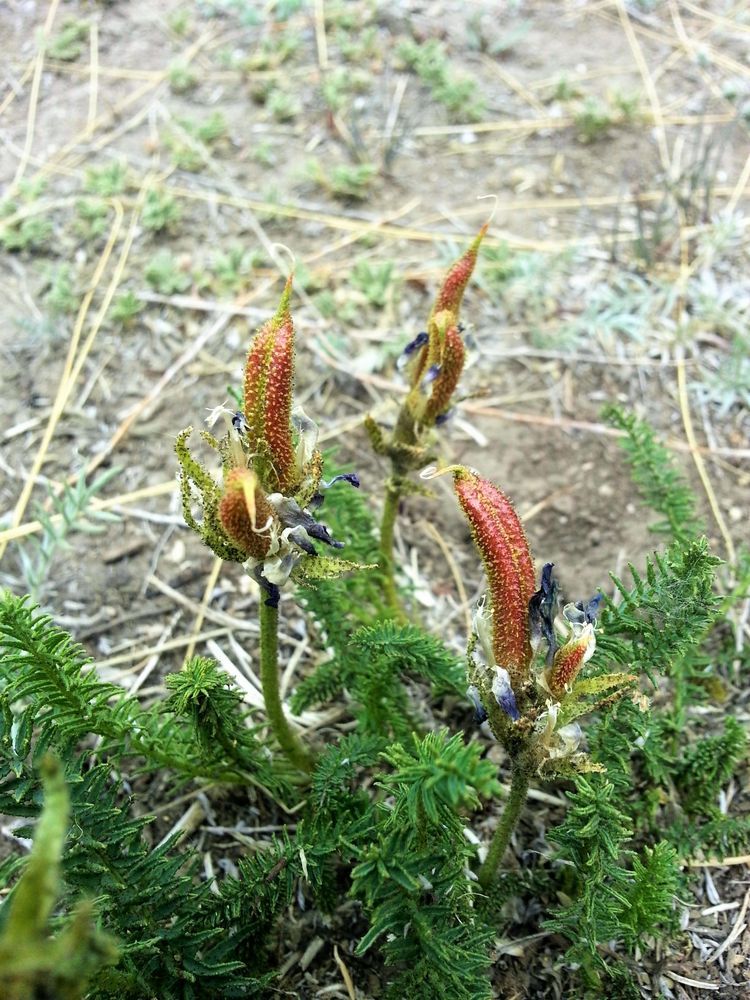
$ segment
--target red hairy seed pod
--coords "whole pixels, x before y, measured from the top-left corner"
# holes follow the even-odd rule
[[[562,697],[567,687],[573,683],[581,668],[593,654],[596,645],[593,626],[586,623],[578,637],[572,639],[556,651],[548,679],[548,685],[552,694],[556,697]]]
[[[261,561],[268,553],[271,541],[267,528],[269,519],[273,519],[273,512],[253,472],[246,468],[236,468],[229,471],[225,479],[224,491],[219,503],[218,516],[223,529],[232,542],[250,557]],[[261,533],[257,530],[265,527],[266,531]]]
[[[465,350],[462,338],[457,326],[450,326],[445,335],[439,373],[432,386],[432,391],[425,407],[424,422],[428,424],[434,423],[435,419],[449,410],[452,396],[457,386],[464,365],[465,355]]]
[[[474,240],[465,252],[450,268],[444,280],[430,315],[430,321],[440,312],[447,311],[451,313],[453,322],[457,324],[460,307],[464,292],[475,266],[480,245],[489,227],[489,223],[485,223]]]
[[[508,670],[513,687],[524,681],[532,656],[527,605],[535,589],[533,564],[525,534],[512,503],[500,489],[462,467],[454,473],[454,487],[461,507],[468,520],[475,543],[482,557],[489,582],[491,600],[493,649],[497,665]]]
[[[291,422],[294,363],[294,330],[290,307],[292,280],[291,275],[287,280],[277,311],[257,332],[250,346],[245,369],[244,386],[245,414],[248,430],[248,439],[251,450],[260,456],[264,483],[270,491],[284,492],[294,484],[296,471]]]

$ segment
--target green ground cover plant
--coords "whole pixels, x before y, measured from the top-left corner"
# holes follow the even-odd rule
[[[355,961],[377,953],[384,997],[491,998],[493,947],[508,924],[506,904],[515,897],[536,900],[575,997],[639,997],[633,971],[657,939],[678,933],[680,897],[690,857],[739,851],[750,834],[750,822],[723,807],[721,792],[747,753],[747,736],[728,710],[723,733],[703,732],[696,708],[722,697],[721,666],[731,656],[727,620],[750,585],[750,556],[727,568],[710,551],[690,488],[649,426],[621,409],[609,408],[605,416],[620,433],[644,502],[655,511],[658,546],[645,565],[613,580],[614,596],[582,594],[563,601],[551,562],[534,563],[521,521],[504,491],[467,466],[440,464],[440,428],[449,415],[466,358],[461,303],[481,250],[486,227],[447,271],[423,330],[405,346],[401,366],[409,386],[394,426],[364,419],[373,449],[392,466],[381,498],[363,493],[356,471],[338,468],[318,448],[317,426],[294,400],[293,278],[287,280],[278,307],[252,338],[235,406],[217,405],[199,436],[189,427],[176,435],[184,520],[218,558],[239,564],[258,584],[259,667],[264,711],[246,705],[241,690],[215,660],[197,655],[165,678],[166,696],[148,704],[101,678],[81,647],[28,599],[5,592],[0,600],[0,812],[22,822],[13,835],[34,838],[29,857],[10,856],[0,867],[0,993],[11,998],[272,997],[278,975],[275,942],[286,912],[301,901],[329,915],[345,897],[354,901],[360,935]],[[422,626],[400,574],[392,540],[402,498],[447,475],[487,575],[487,595],[474,609],[473,634],[463,659]],[[154,845],[153,818],[138,805],[144,790],[157,775],[177,786],[259,795],[294,816],[264,849],[249,848],[226,878],[202,878],[199,855],[181,847],[179,830]],[[283,592],[300,604],[326,656],[294,691],[293,712],[336,701],[345,707],[346,724],[322,742],[300,734],[281,697],[278,628],[290,605]],[[543,868],[508,870],[503,863],[532,789],[554,781],[568,796],[564,820],[546,835],[556,851]],[[482,809],[494,817],[491,841],[479,851],[465,828]],[[76,527],[96,482],[63,496]],[[157,195],[150,211],[155,231],[170,223],[168,205]],[[489,740],[502,748],[510,787],[486,751]],[[163,288],[168,261],[150,281]]]

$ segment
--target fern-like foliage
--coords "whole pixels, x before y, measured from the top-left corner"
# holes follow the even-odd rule
[[[292,902],[297,884],[312,869],[314,876],[319,869],[316,864],[307,865],[307,856],[301,852],[301,840],[282,831],[267,847],[250,857],[242,859],[238,866],[238,878],[225,880],[221,888],[221,904],[225,922],[238,928],[241,940],[241,953],[255,975],[267,976],[267,935],[280,912]]]
[[[616,787],[621,807],[641,834],[656,840],[655,847],[661,849],[661,838],[675,848],[680,858],[692,857],[699,851],[719,856],[743,853],[750,837],[750,819],[720,812],[719,793],[747,759],[748,747],[747,737],[739,723],[727,716],[723,733],[689,742],[692,732],[676,725],[672,713],[667,710],[646,710],[624,700],[614,710],[597,721],[588,732],[592,757],[606,768],[607,779]]]
[[[318,760],[313,777],[311,793],[313,811],[316,817],[334,817],[338,822],[359,809],[353,804],[359,799],[371,800],[364,791],[357,787],[357,774],[364,768],[371,768],[379,763],[381,753],[386,747],[385,741],[379,736],[355,733],[343,736],[337,745],[328,748]]]
[[[322,634],[323,641],[331,653],[331,659],[324,662],[298,686],[292,701],[293,711],[300,712],[312,705],[329,701],[340,695],[344,688],[350,688],[352,678],[367,670],[366,658],[350,648],[349,639],[352,631],[386,612],[379,572],[375,569],[342,578],[324,581],[300,590],[298,597],[304,608],[310,613]],[[369,565],[380,562],[375,522],[363,496],[358,490],[337,484],[327,492],[323,512],[332,534],[345,543],[347,558]],[[345,620],[348,624],[345,631],[341,626]]]
[[[382,739],[352,733],[321,754],[312,777],[308,808],[293,836],[285,831],[262,850],[238,862],[239,878],[224,881],[221,891],[226,921],[241,930],[246,960],[257,975],[263,975],[270,940],[269,934],[282,911],[297,899],[297,889],[301,884],[324,912],[340,900],[340,879],[375,836],[378,812],[371,795],[358,786],[361,773],[377,766],[384,746]]]
[[[359,946],[360,954],[379,941],[386,960],[394,966],[394,978],[387,995],[394,998],[412,995],[429,1000],[447,995],[464,1000],[485,1000],[491,995],[486,974],[491,929],[482,922],[474,905],[474,883],[466,876],[471,850],[463,835],[460,810],[475,807],[479,799],[499,793],[493,764],[480,759],[478,745],[465,746],[460,734],[451,739],[445,731],[414,739],[409,747],[394,745],[384,756],[397,769],[381,782],[391,798],[379,804],[376,837],[363,851],[353,874],[352,893],[364,902],[372,924]]]
[[[587,961],[590,956],[598,957],[597,947],[600,943],[619,936],[619,916],[627,904],[629,882],[628,873],[619,863],[624,844],[632,834],[629,818],[616,806],[617,798],[614,786],[605,780],[579,778],[572,794],[565,820],[551,835],[560,848],[560,856],[571,865],[578,882],[578,891],[570,904],[557,912],[547,927],[563,934],[572,942],[568,955],[572,961]]]
[[[615,661],[634,672],[644,671],[653,682],[655,673],[670,674],[675,666],[704,639],[708,631],[718,620],[720,601],[713,589],[715,570],[720,560],[709,553],[706,538],[701,538],[687,543],[675,542],[662,554],[655,553],[647,562],[645,576],[640,575],[633,565],[628,566],[634,583],[628,588],[618,578],[612,577],[621,599],[617,605],[607,600],[600,618],[601,634],[597,642],[597,662]]]
[[[361,628],[352,636],[345,636],[337,625],[348,613],[352,595],[344,589],[341,581],[331,581],[322,594],[317,590],[302,599],[325,627],[334,656],[300,684],[292,703],[295,711],[336,696],[344,687],[351,695],[359,726],[364,733],[385,735],[406,740],[416,724],[404,680],[428,680],[436,696],[447,693],[463,694],[466,686],[464,665],[440,641],[413,625],[400,625],[388,619]],[[378,558],[377,554],[357,554],[357,558]],[[379,608],[371,604],[368,621]]]
[[[674,901],[683,882],[680,871],[677,850],[665,841],[659,841],[653,848],[645,847],[641,856],[633,856],[632,880],[627,897],[628,904],[620,916],[620,932],[627,947],[631,951],[658,930],[661,934],[673,932],[677,924],[677,913]]]
[[[650,526],[652,531],[666,536],[670,540],[684,543],[696,539],[706,530],[696,511],[695,495],[676,464],[671,453],[655,436],[650,424],[615,406],[610,406],[604,409],[604,418],[613,426],[626,433],[622,443],[632,468],[632,476],[645,503],[662,516],[662,520]]]
[[[716,567],[720,561],[709,554],[690,490],[668,453],[648,425],[611,407],[607,415],[612,423],[627,433],[624,444],[633,465],[634,477],[646,502],[664,516],[657,529],[673,541],[664,552],[649,559],[644,577],[631,568],[634,584],[628,588],[615,579],[622,602],[606,605],[600,620],[602,631],[597,641],[600,666],[612,659],[653,676],[658,672],[668,676],[667,697],[649,711],[625,701],[590,727],[589,740],[594,758],[607,769],[607,777],[618,790],[620,805],[640,833],[655,841],[654,850],[667,850],[657,838],[665,837],[683,858],[701,851],[722,854],[742,852],[750,831],[748,818],[721,814],[718,793],[747,756],[747,739],[736,721],[729,716],[722,734],[699,738],[689,706],[725,698],[724,685],[715,673],[715,665],[735,655],[727,648],[731,634],[727,619],[747,596],[750,561],[743,549],[731,571],[735,581],[728,595],[716,595]]]
[[[200,658],[173,680],[174,697],[145,711],[135,698],[127,697],[119,686],[101,682],[84,650],[65,632],[27,602],[7,592],[0,597],[0,738],[12,755],[12,769],[19,780],[33,741],[40,751],[50,747],[62,752],[88,735],[101,737],[103,752],[119,757],[134,756],[142,758],[146,769],[170,768],[184,780],[198,777],[234,783],[256,782],[285,795],[290,791],[286,772],[266,755],[245,722],[239,694],[231,690],[229,680],[212,661]]]
[[[699,814],[709,816],[718,814],[718,794],[735,772],[739,763],[748,757],[748,737],[740,723],[729,715],[724,721],[724,732],[719,735],[701,739],[685,749],[675,776],[676,783],[681,793],[681,801],[686,812],[691,815]]]
[[[133,819],[121,801],[120,785],[109,766],[94,763],[88,755],[76,756],[69,750],[65,768],[70,790],[71,826],[62,867],[65,890],[60,900],[65,908],[82,895],[96,899],[99,918],[106,931],[119,941],[120,957],[118,964],[100,970],[90,997],[109,1000],[157,996],[173,1000],[191,1000],[208,995],[224,998],[244,996],[254,983],[237,954],[239,942],[229,927],[218,922],[224,911],[206,883],[195,883],[196,862],[175,850],[169,842],[150,849],[142,835],[149,818]],[[24,787],[21,801],[16,800],[17,785],[0,793],[0,810],[9,815],[35,816],[40,811],[41,789],[37,770]],[[21,827],[17,833],[29,836],[34,830]]]
[[[192,765],[213,773],[218,781],[224,775],[232,780],[269,785],[280,793],[289,794],[290,786],[284,760],[278,760],[273,767],[252,729],[247,727],[242,695],[212,658],[194,657],[178,672],[166,676],[165,683],[171,694],[162,707],[160,717],[170,721],[158,727],[158,732],[149,734],[149,750],[158,740],[164,745],[164,728],[169,729],[173,745],[175,733],[181,721],[182,736],[192,730],[200,750],[199,754],[192,753]],[[181,748],[166,743],[169,753],[182,759]],[[150,715],[145,712],[147,725]]]
[[[91,660],[69,635],[55,626],[49,616],[36,614],[33,605],[6,592],[0,595],[0,679],[3,702],[8,708],[17,703],[29,703],[37,709],[35,713],[37,723],[52,722],[60,742],[76,740],[90,733],[103,736],[119,734],[131,722],[133,706],[121,698],[122,690],[110,684],[101,683],[92,667]]]
[[[283,833],[266,848],[239,862],[239,879],[224,881],[221,894],[228,921],[241,929],[253,970],[260,975],[264,967],[263,947],[281,912],[296,900],[300,885],[323,908],[337,897],[332,890],[344,877],[353,879],[351,891],[373,914],[372,928],[359,946],[362,953],[392,932],[409,930],[411,954],[402,956],[391,942],[387,947],[389,959],[395,963],[393,997],[400,996],[406,978],[419,984],[418,996],[437,996],[426,985],[431,976],[436,984],[443,973],[439,964],[455,943],[462,955],[465,918],[474,922],[470,885],[464,870],[469,851],[455,809],[475,807],[479,796],[495,792],[494,766],[479,760],[477,747],[465,747],[460,737],[448,740],[445,733],[432,734],[409,751],[398,745],[386,749],[381,738],[354,732],[323,752],[313,774],[308,810],[293,835]],[[471,975],[480,975],[476,992],[456,992],[456,996],[486,997],[486,928],[473,942],[482,942],[481,954],[469,948]],[[396,769],[369,792],[361,787],[361,776],[382,767],[383,759]],[[410,816],[433,817],[418,827]],[[420,937],[412,941],[411,926]],[[416,955],[420,965],[409,962]]]
[[[59,761],[48,755],[43,762],[44,809],[36,827],[32,851],[22,875],[0,908],[0,994],[8,1000],[26,1000],[31,997],[51,995],[69,1000],[80,1000],[87,995],[90,979],[105,966],[118,963],[118,952],[112,938],[96,929],[92,904],[88,901],[79,903],[71,916],[58,923],[57,933],[51,937],[49,922],[61,891],[60,866],[69,819],[69,797]]]
[[[719,794],[748,757],[749,744],[747,735],[739,722],[729,715],[724,722],[724,731],[716,736],[705,737],[686,747],[675,767],[674,779],[684,816],[677,819],[668,829],[668,835],[684,854],[692,854],[698,849],[721,855],[745,851],[750,832],[750,818],[746,816],[732,816],[720,811]]]
[[[597,986],[608,968],[599,949],[605,942],[620,941],[631,950],[646,937],[673,923],[673,899],[681,878],[673,847],[663,844],[645,852],[641,859],[625,846],[633,833],[629,818],[620,806],[616,787],[603,776],[594,776],[589,780],[579,776],[564,823],[550,835],[560,848],[560,856],[571,868],[574,878],[570,903],[556,911],[546,927],[565,935],[571,943],[566,958],[580,964],[588,986]]]
[[[438,640],[412,625],[400,625],[392,621],[384,620],[356,632],[339,654],[340,658],[319,668],[315,674],[301,685],[294,703],[296,708],[306,704],[311,695],[331,694],[336,683],[341,683],[351,695],[360,728],[364,733],[386,735],[405,740],[416,726],[405,683],[407,679],[429,681],[436,696],[447,693],[464,694],[466,685],[464,665]]]
[[[682,816],[666,828],[665,835],[675,846],[681,857],[690,857],[700,853],[721,859],[729,855],[745,854],[750,840],[750,817],[719,814],[714,814],[713,818],[698,823],[694,817]]]
[[[121,944],[119,964],[99,970],[92,998],[162,997],[171,1000],[205,997],[245,997],[265,980],[251,977],[243,953],[245,938],[225,921],[226,908],[206,884],[195,881],[196,862],[165,842],[152,850],[143,838],[148,819],[131,817],[112,763],[116,760],[118,773],[128,757],[135,757],[143,770],[174,769],[182,781],[197,776],[246,784],[255,782],[288,792],[289,784],[279,774],[246,726],[237,696],[210,660],[193,661],[173,685],[170,700],[147,711],[115,686],[101,683],[82,649],[28,603],[6,594],[0,600],[0,813],[29,818],[38,817],[42,798],[39,774],[41,763],[50,747],[59,755],[70,787],[71,829],[62,866],[65,889],[60,901],[64,909],[82,894],[96,899],[101,923]],[[93,736],[101,737],[96,762],[90,750],[80,749]]]
[[[467,684],[465,663],[449,651],[442,642],[413,625],[400,625],[392,621],[385,620],[359,630],[353,637],[353,642],[370,656],[371,662],[392,661],[399,673],[415,678],[423,678],[431,683],[435,695],[450,693],[464,696]]]

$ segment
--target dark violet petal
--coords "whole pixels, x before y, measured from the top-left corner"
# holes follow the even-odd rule
[[[264,602],[266,606],[274,608],[278,607],[280,599],[280,588],[275,584],[271,583],[263,576],[262,569],[262,565],[258,565],[252,571],[252,575],[263,591],[268,595]]]
[[[234,429],[241,433],[245,433],[247,429],[247,424],[245,416],[242,411],[236,411],[232,418],[232,425]]]
[[[492,691],[498,704],[508,717],[513,721],[518,721],[520,718],[520,713],[517,707],[516,699],[510,681],[509,674],[505,669],[497,667],[495,670],[495,676],[492,686]]]
[[[360,480],[357,474],[352,472],[353,473],[348,473],[336,475],[329,482],[323,481],[320,485],[326,490],[336,483],[342,481],[348,482],[352,487],[359,489],[360,487]]]
[[[598,593],[585,604],[579,603],[579,607],[583,611],[586,623],[595,623],[601,609],[601,605],[603,601],[603,594]]]
[[[422,380],[422,388],[428,387],[439,376],[442,367],[438,364],[434,364],[429,367]]]
[[[475,721],[479,726],[488,719],[488,714],[481,702],[478,688],[474,685],[470,685],[466,692],[474,707],[475,711]]]
[[[273,502],[273,505],[279,519],[285,528],[303,528],[309,537],[321,541],[334,548],[343,548],[345,543],[336,541],[331,535],[327,526],[318,522],[308,510],[303,510],[293,498],[283,497]],[[309,551],[296,535],[292,534],[293,541],[305,550]]]
[[[301,549],[310,556],[316,557],[317,553],[306,532],[300,532],[296,533],[292,532],[290,536],[292,541]]]
[[[505,696],[498,699],[498,703],[503,710],[509,717],[512,721],[518,721],[520,718],[520,714],[517,707],[515,696],[511,689]]]
[[[344,543],[336,540],[331,536],[329,530],[326,525],[316,522],[310,517],[311,523],[304,525],[305,529],[310,537],[323,542],[328,545],[335,548],[344,548]]]
[[[407,344],[403,351],[403,355],[408,356],[412,354],[427,343],[429,339],[427,331],[421,331],[412,341]]]
[[[537,648],[542,638],[548,642],[548,660],[554,655],[557,642],[554,630],[553,623],[557,608],[557,585],[552,572],[554,564],[549,562],[543,566],[540,584],[540,589],[533,594],[529,602],[529,622],[532,647]]]
[[[427,332],[423,332],[418,333],[417,337],[407,344],[403,351],[399,356],[397,360],[397,368],[400,372],[409,364],[415,354],[427,344],[429,339]]]
[[[452,418],[455,413],[455,409],[451,408],[451,409],[442,414],[438,414],[435,419],[435,426],[440,426],[445,424]]]

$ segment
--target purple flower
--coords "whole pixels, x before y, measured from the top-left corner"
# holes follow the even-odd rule
[[[510,676],[507,670],[501,667],[495,667],[495,675],[492,684],[492,691],[498,704],[509,718],[514,722],[520,720],[520,713],[517,707],[516,699],[510,681]]]

